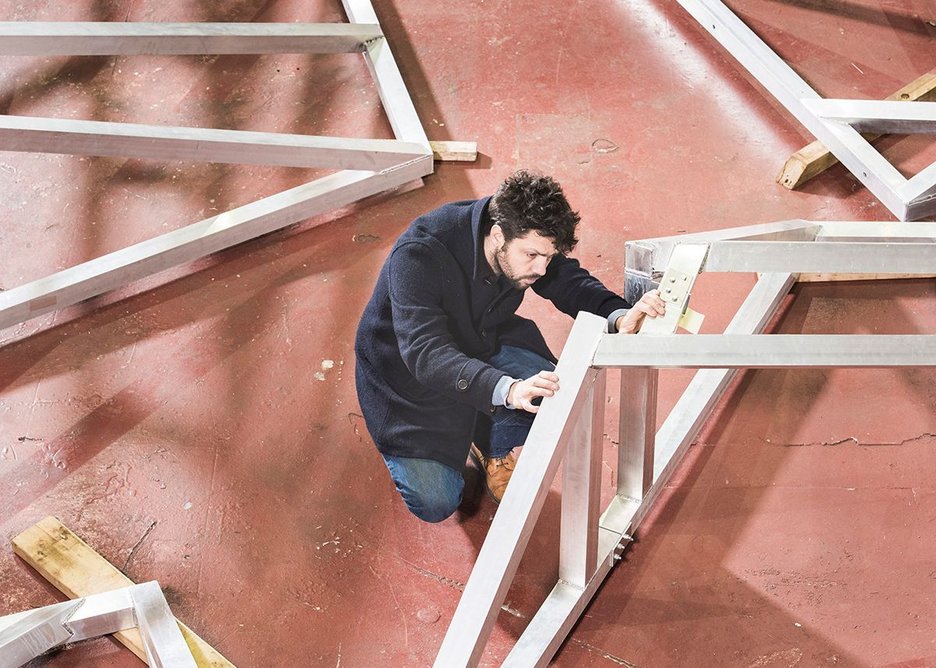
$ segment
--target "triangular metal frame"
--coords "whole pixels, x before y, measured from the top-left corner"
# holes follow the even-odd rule
[[[936,367],[936,335],[761,335],[800,272],[932,274],[936,255],[936,223],[825,223],[798,220],[628,242],[626,293],[632,300],[656,287],[669,302],[662,324],[643,327],[639,336],[605,334],[605,319],[580,312],[556,367],[563,386],[555,396],[544,400],[462,595],[435,662],[437,668],[477,666],[560,463],[564,460],[558,580],[502,665],[515,667],[544,666],[552,658],[621,554],[736,373],[742,368]],[[702,271],[765,271],[722,335],[675,336],[678,317],[686,311],[695,275]],[[602,514],[598,511],[606,368],[620,368],[622,377],[616,495]],[[658,368],[700,368],[655,435]]]
[[[123,286],[128,283],[199,258],[428,175],[433,172],[433,157],[429,142],[369,0],[342,0],[349,24],[128,23],[30,22],[0,23],[0,55],[62,55],[326,53],[361,52],[374,79],[396,140],[359,139],[19,117],[0,117],[0,150],[24,151],[334,168],[340,171],[0,293],[0,330]]]
[[[916,220],[936,214],[936,161],[908,180],[860,134],[859,129],[890,128],[896,132],[911,134],[936,131],[936,103],[912,101],[825,100],[726,6],[718,0],[676,0],[680,5],[731,54],[810,132],[819,140],[900,220]]]

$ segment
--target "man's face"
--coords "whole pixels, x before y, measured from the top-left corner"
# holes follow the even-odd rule
[[[500,235],[500,242],[495,252],[496,271],[508,279],[516,289],[523,290],[529,287],[538,279],[545,275],[548,264],[557,253],[552,238],[539,235],[536,231],[531,231],[506,243]]]

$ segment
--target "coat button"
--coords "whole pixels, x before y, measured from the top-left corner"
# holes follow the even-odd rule
[[[457,389],[463,391],[468,389],[469,383],[466,379],[462,378],[457,381],[456,385]]]

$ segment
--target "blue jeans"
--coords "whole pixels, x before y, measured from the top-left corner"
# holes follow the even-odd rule
[[[430,459],[399,457],[384,455],[384,459],[397,490],[412,513],[426,522],[439,522],[452,515],[461,503],[465,482],[462,472]],[[480,429],[476,429],[475,442],[492,457],[503,457],[513,448],[524,443],[535,416],[523,410],[512,410],[498,406],[493,415],[485,414],[479,417]],[[534,352],[519,347],[503,346],[499,352],[486,361],[514,378],[525,379],[543,370],[555,370],[554,364]]]

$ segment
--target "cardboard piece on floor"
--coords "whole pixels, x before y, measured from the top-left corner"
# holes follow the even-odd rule
[[[15,536],[11,541],[15,552],[52,584],[70,598],[77,598],[133,585],[133,582],[53,516],[49,516]],[[233,664],[183,624],[179,621],[179,627],[199,668],[234,668]],[[129,629],[112,635],[142,660],[147,660],[141,636],[137,629]]]

